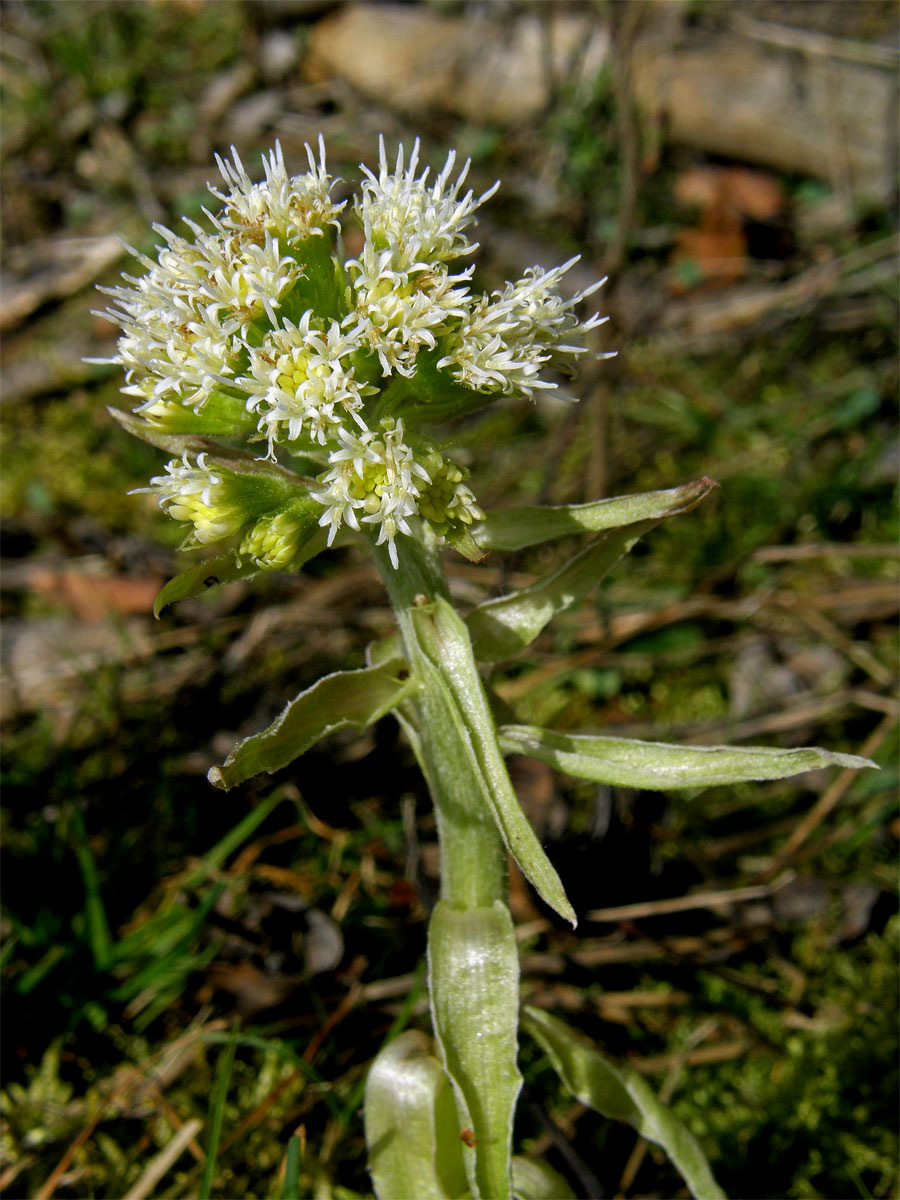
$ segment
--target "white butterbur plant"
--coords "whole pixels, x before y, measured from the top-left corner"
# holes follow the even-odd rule
[[[374,559],[396,613],[397,633],[370,647],[365,668],[331,674],[297,696],[270,727],[238,744],[209,780],[222,789],[285,767],[328,733],[396,715],[420,764],[434,804],[441,851],[441,892],[428,925],[428,963],[432,1032],[404,1031],[384,1046],[369,1071],[364,1120],[373,1182],[379,1200],[572,1197],[570,1185],[545,1162],[512,1155],[513,1118],[521,1083],[516,1057],[520,1031],[534,1038],[575,1097],[610,1118],[626,1121],[667,1152],[695,1197],[722,1196],[698,1143],[637,1075],[555,1016],[519,1005],[519,959],[509,905],[508,861],[511,855],[545,902],[574,927],[577,917],[512,788],[504,756],[527,754],[575,777],[621,786],[666,789],[778,778],[832,764],[862,768],[866,760],[816,749],[683,747],[515,724],[482,678],[478,662],[497,663],[525,649],[557,614],[583,601],[615,563],[655,524],[698,505],[716,484],[705,478],[671,490],[561,506],[484,511],[439,427],[506,397],[526,404],[587,352],[587,336],[603,319],[580,311],[594,288],[565,296],[565,275],[576,259],[549,271],[534,267],[490,295],[471,290],[474,215],[497,186],[476,197],[451,155],[435,178],[419,164],[419,143],[391,166],[382,142],[378,173],[366,169],[352,209],[335,202],[321,141],[318,156],[307,146],[308,170],[291,176],[279,146],[263,159],[264,179],[254,183],[236,155],[222,163],[221,210],[182,237],[162,228],[157,259],[138,256],[146,272],[112,290],[111,318],[123,328],[117,355],[135,411],[115,414],[127,429],[173,456],[147,489],[185,532],[184,547],[218,550],[167,583],[155,610],[210,587],[270,570],[296,570],[331,544],[354,542]],[[574,535],[587,540],[566,562],[532,584],[459,613],[450,596],[441,555],[448,545],[477,563],[489,552],[513,551]],[[361,225],[363,245],[354,259],[343,254],[342,222]]]

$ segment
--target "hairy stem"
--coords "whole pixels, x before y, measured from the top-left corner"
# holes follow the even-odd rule
[[[443,1064],[454,1090],[467,1175],[473,1195],[484,1200],[507,1200],[511,1193],[511,1144],[513,1117],[521,1080],[516,1063],[519,966],[512,921],[509,913],[507,851],[489,801],[490,780],[483,765],[483,738],[496,736],[465,626],[452,610],[446,578],[438,556],[413,538],[402,538],[396,570],[385,553],[376,548],[381,573],[396,611],[410,671],[418,687],[398,712],[424,772],[434,802],[441,850],[441,897],[429,925],[429,982],[433,1025]],[[465,703],[460,703],[460,687],[466,688]]]
[[[483,784],[472,756],[468,735],[443,676],[444,667],[433,647],[423,643],[421,624],[414,621],[414,613],[439,597],[450,603],[446,577],[440,560],[422,544],[404,538],[398,569],[394,569],[386,554],[379,554],[379,566],[397,615],[409,667],[419,683],[419,689],[408,705],[406,724],[435,805],[441,853],[441,898],[458,908],[490,906],[495,900],[508,903],[507,853],[492,813],[483,798]]]

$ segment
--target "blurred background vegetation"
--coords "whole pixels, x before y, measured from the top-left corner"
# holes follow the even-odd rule
[[[207,786],[205,770],[325,671],[362,664],[366,643],[390,629],[391,616],[369,563],[348,550],[324,554],[300,577],[271,576],[149,616],[154,592],[179,567],[178,532],[146,496],[129,496],[163,461],[110,420],[120,373],[82,360],[112,354],[115,334],[92,287],[135,267],[114,235],[152,253],[152,222],[202,217],[215,154],[235,144],[252,173],[276,136],[299,170],[305,141],[324,133],[332,172],[352,181],[378,144],[422,134],[424,159],[440,164],[451,146],[472,157],[475,189],[504,181],[480,222],[482,288],[580,252],[573,288],[609,271],[599,349],[619,348],[617,359],[587,365],[569,389],[581,403],[501,404],[452,431],[483,505],[570,502],[714,477],[722,488],[704,507],[646,538],[601,592],[491,679],[522,720],[675,740],[819,744],[876,758],[881,772],[816,773],[788,782],[667,796],[567,782],[527,759],[511,764],[521,797],[584,920],[572,935],[514,880],[526,996],[568,1017],[646,1075],[697,1133],[732,1197],[888,1197],[897,1196],[897,412],[896,8],[892,3],[726,2],[331,4],[315,0],[6,0],[2,7],[3,427],[3,1074],[0,1185],[8,1197],[281,1196],[285,1145],[300,1133],[300,1196],[368,1194],[359,1106],[367,1064],[391,1031],[426,1022],[422,950],[437,883],[434,821],[410,753],[389,721],[362,736],[339,736],[278,775],[223,795]],[[553,1160],[580,1196],[677,1196],[681,1184],[652,1148],[566,1099],[528,1042],[519,1142]],[[474,567],[454,558],[448,569],[461,606],[548,568],[561,550],[544,548]]]

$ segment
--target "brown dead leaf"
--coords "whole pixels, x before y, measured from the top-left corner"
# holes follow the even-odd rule
[[[738,167],[694,167],[682,172],[675,184],[675,196],[682,205],[700,209],[699,225],[680,230],[671,261],[675,268],[689,266],[694,270],[675,270],[671,290],[681,293],[699,285],[708,288],[728,285],[742,277],[746,270],[748,249],[745,227],[747,221],[770,222],[776,220],[783,208],[784,200],[778,180],[769,173]]]
[[[724,171],[723,187],[730,203],[746,218],[763,222],[773,221],[780,215],[784,207],[784,197],[780,183],[775,176],[765,172],[755,171],[741,167],[732,167]]]
[[[682,206],[699,208],[705,216],[700,225],[707,226],[711,216],[718,223],[729,210],[738,216],[758,221],[770,221],[776,219],[784,207],[784,196],[779,181],[771,173],[740,167],[722,167],[696,166],[682,171],[675,183],[675,197]]]
[[[677,238],[677,247],[672,257],[673,266],[689,262],[695,266],[700,275],[700,282],[707,286],[722,286],[735,282],[744,274],[746,267],[747,245],[745,236],[740,228],[712,230],[688,228],[681,231]],[[674,291],[681,292],[688,290],[685,276],[679,273],[672,285]]]
[[[104,576],[90,575],[79,569],[65,569],[57,571],[39,568],[31,572],[30,581],[33,590],[54,604],[67,608],[82,620],[90,622],[100,620],[112,614],[124,615],[152,613],[153,602],[164,581],[160,577]]]

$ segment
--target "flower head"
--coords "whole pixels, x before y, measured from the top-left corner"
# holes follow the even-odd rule
[[[379,172],[377,176],[366,167],[362,168],[365,176],[355,208],[364,226],[367,241],[377,251],[390,250],[395,269],[409,269],[419,263],[424,269],[474,252],[478,245],[469,242],[463,232],[473,221],[473,212],[494,194],[499,186],[499,181],[476,199],[471,189],[461,198],[459,194],[468,174],[469,162],[464,165],[455,181],[451,182],[456,159],[455,151],[451,151],[440,173],[430,185],[428,167],[417,176],[420,142],[416,139],[408,163],[404,167],[404,148],[400,145],[393,171],[389,167],[383,136],[379,141]]]
[[[324,141],[320,135],[318,163],[311,148],[306,146],[309,172],[291,177],[287,173],[282,149],[279,143],[263,159],[265,179],[255,184],[251,180],[233,146],[231,163],[217,156],[217,163],[229,191],[223,193],[211,187],[212,194],[224,203],[223,225],[240,233],[254,233],[262,237],[268,231],[288,242],[301,242],[313,236],[323,236],[329,223],[338,227],[337,217],[345,204],[334,204],[330,195],[333,182],[326,169]]]
[[[320,478],[321,487],[310,496],[326,507],[319,524],[329,527],[328,542],[330,546],[342,522],[359,531],[362,526],[377,527],[376,545],[388,544],[390,557],[396,568],[398,561],[395,539],[398,533],[409,535],[413,532],[411,525],[418,513],[417,502],[423,486],[431,483],[427,470],[403,441],[403,424],[389,419],[377,430],[368,430],[358,435],[344,429],[340,433],[341,446],[330,455],[331,469]]]
[[[238,384],[248,394],[248,406],[259,414],[259,429],[267,438],[271,448],[280,440],[295,441],[305,435],[323,447],[336,437],[338,430],[351,421],[365,430],[365,423],[360,414],[365,398],[378,390],[354,376],[352,357],[360,348],[360,337],[357,331],[347,331],[333,319],[324,330],[313,325],[313,312],[307,309],[297,326],[288,321],[272,328],[259,346],[250,348],[248,369]]]
[[[472,292],[471,235],[477,209],[496,191],[497,183],[479,195],[465,186],[469,163],[458,169],[452,151],[436,176],[421,166],[418,139],[407,158],[402,145],[392,166],[382,138],[377,172],[365,168],[353,210],[362,227],[363,243],[356,257],[347,260],[332,230],[339,228],[344,202],[334,202],[321,137],[317,155],[306,146],[307,170],[291,175],[279,144],[263,158],[263,179],[253,180],[234,149],[229,160],[218,159],[224,185],[210,190],[222,207],[201,225],[186,221],[186,235],[155,227],[161,239],[155,259],[136,254],[145,272],[112,289],[110,317],[123,328],[114,360],[126,369],[125,393],[136,401],[136,416],[127,422],[152,440],[185,437],[192,448],[150,483],[166,512],[192,527],[185,545],[209,543],[244,531],[238,552],[263,568],[290,565],[310,524],[327,528],[329,545],[343,526],[387,548],[396,566],[401,538],[420,536],[423,525],[462,546],[466,527],[484,516],[462,470],[425,436],[422,426],[483,406],[501,395],[532,397],[557,385],[550,372],[586,353],[585,338],[601,318],[582,319],[575,310],[595,288],[564,297],[562,280],[576,259],[549,271],[535,267],[490,295]],[[263,442],[273,466],[240,470],[211,456],[217,437],[237,446]]]
[[[187,523],[193,527],[186,544],[209,544],[223,539],[237,532],[246,523],[246,513],[229,487],[224,476],[208,466],[206,453],[199,454],[193,466],[186,452],[181,460],[170,460],[166,465],[167,475],[152,477],[149,488],[136,490],[156,493],[160,505],[173,519]]]

